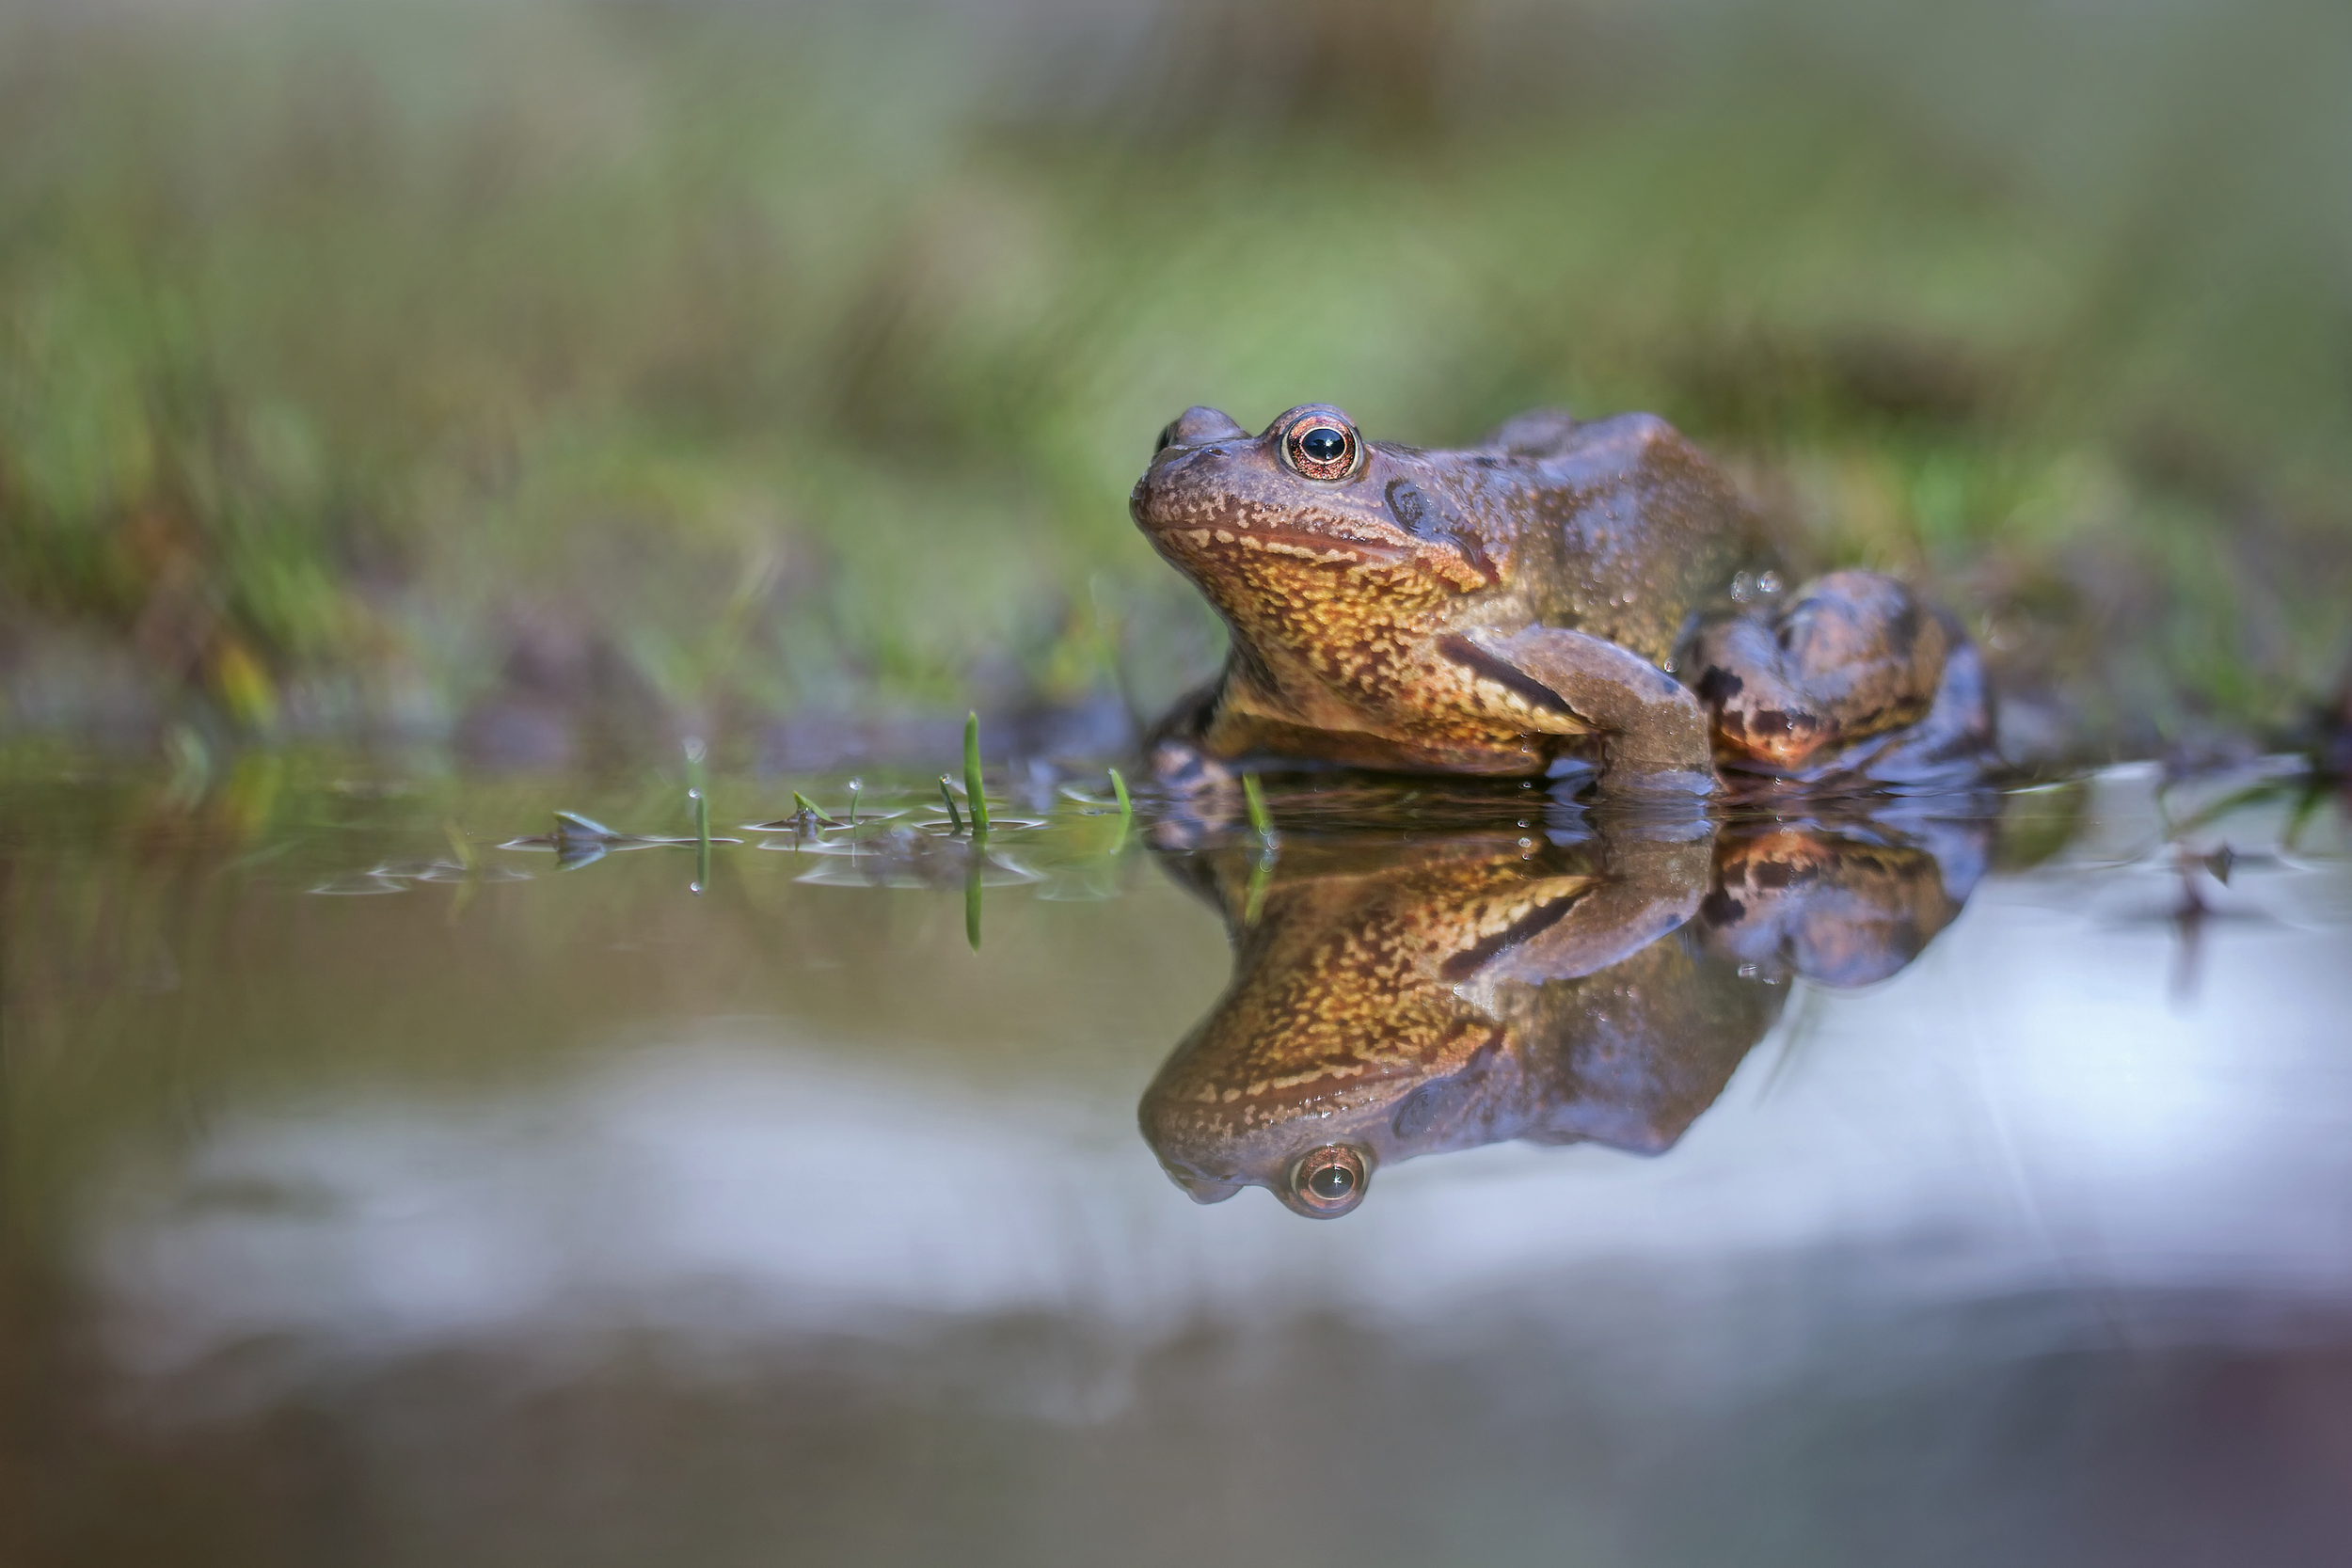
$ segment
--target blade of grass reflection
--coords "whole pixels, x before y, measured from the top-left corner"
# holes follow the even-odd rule
[[[981,871],[983,858],[976,849],[972,855],[966,877],[964,895],[966,938],[971,950],[977,954],[981,944],[981,924],[984,891]]]
[[[2314,771],[2307,779],[2303,791],[2293,807],[2280,841],[2281,851],[2291,854],[2295,852],[2302,834],[2329,795],[2328,782],[2322,772]]]
[[[709,830],[709,808],[706,792],[698,787],[689,789],[689,798],[692,804],[695,821],[697,863],[695,879],[690,886],[690,891],[699,896],[709,884],[712,841]]]

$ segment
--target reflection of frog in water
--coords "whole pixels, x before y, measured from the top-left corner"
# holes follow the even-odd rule
[[[1203,850],[1172,861],[1228,917],[1235,974],[1215,1010],[1171,1055],[1142,1100],[1142,1131],[1173,1179],[1203,1203],[1261,1184],[1299,1213],[1331,1217],[1355,1207],[1376,1164],[1509,1139],[1597,1142],[1644,1153],[1665,1150],[1715,1099],[1742,1057],[1778,1018],[1792,974],[1833,985],[1865,984],[1896,972],[1953,917],[1980,872],[1989,823],[1938,826],[1932,852],[1914,837],[1860,820],[1833,829],[1779,825],[1667,842],[1628,836],[1568,843],[1483,833],[1406,844],[1288,843],[1269,874],[1240,848]]]
[[[1610,787],[1705,792],[1717,767],[1794,780],[1916,781],[1968,772],[1985,757],[1991,725],[1979,660],[1958,626],[1885,576],[1844,570],[1788,594],[1726,480],[1661,420],[1639,414],[1581,424],[1558,412],[1522,415],[1468,451],[1428,451],[1364,441],[1340,410],[1310,404],[1284,414],[1257,437],[1216,410],[1194,407],[1172,423],[1132,497],[1133,515],[1158,550],[1198,583],[1230,626],[1233,649],[1223,675],[1170,714],[1152,740],[1153,766],[1176,783],[1218,777],[1225,764],[1258,755],[1402,770],[1536,776],[1573,761],[1598,761]]]

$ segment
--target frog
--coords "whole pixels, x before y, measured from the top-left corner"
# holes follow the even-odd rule
[[[1168,855],[1165,863],[1226,918],[1234,958],[1226,992],[1168,1056],[1139,1103],[1140,1130],[1172,1180],[1200,1203],[1217,1203],[1254,1184],[1306,1218],[1340,1218],[1362,1203],[1375,1170],[1406,1160],[1513,1139],[1553,1145],[1589,1143],[1645,1157],[1667,1152],[1718,1099],[1736,1069],[1778,1019],[1797,977],[1835,989],[1877,984],[1902,969],[1956,916],[1986,863],[1990,816],[1918,830],[1853,816],[1706,826],[1687,835],[1641,818],[1571,831],[1459,832],[1405,840],[1387,833],[1332,842],[1287,838],[1271,867],[1245,845],[1204,846]]]
[[[1980,657],[1957,622],[1888,575],[1850,567],[1793,587],[1757,516],[1722,468],[1661,418],[1637,412],[1584,421],[1555,408],[1519,415],[1469,449],[1434,451],[1366,439],[1343,409],[1311,403],[1289,409],[1254,436],[1222,410],[1195,405],[1168,424],[1131,495],[1131,515],[1154,549],[1202,591],[1230,631],[1230,654],[1217,678],[1182,700],[1145,737],[1152,771],[1175,790],[1212,787],[1260,763],[1581,781],[1621,794],[1708,797],[1732,778],[1804,784],[1918,784],[1975,775],[1991,755],[1991,706]]]

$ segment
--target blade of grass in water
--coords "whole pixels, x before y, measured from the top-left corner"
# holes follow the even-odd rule
[[[1261,840],[1269,847],[1275,843],[1277,834],[1258,777],[1253,774],[1244,774],[1243,790],[1249,825]]]
[[[1244,923],[1245,927],[1254,927],[1259,921],[1276,857],[1270,850],[1262,850],[1253,860],[1245,899]]]
[[[939,780],[940,794],[949,816],[952,834],[961,834],[963,831],[963,821],[952,794],[947,775],[942,774]]]
[[[1122,850],[1132,827],[1133,806],[1127,784],[1120,769],[1114,768],[1109,769],[1109,777],[1120,809],[1118,831],[1109,850],[1114,856]]]
[[[1258,777],[1254,774],[1244,774],[1243,790],[1248,821],[1260,843],[1260,850],[1254,858],[1246,898],[1244,924],[1254,927],[1259,919],[1274,865],[1278,858],[1278,837]]]
[[[972,815],[972,834],[976,843],[986,839],[990,826],[983,790],[983,782],[978,741],[978,723],[976,711],[967,715],[963,745],[963,766],[967,800]]]

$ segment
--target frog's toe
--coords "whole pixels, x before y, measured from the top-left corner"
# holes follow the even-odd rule
[[[1188,796],[1211,793],[1235,787],[1238,776],[1232,768],[1209,756],[1196,744],[1172,736],[1165,736],[1152,743],[1149,756],[1151,769],[1164,789],[1171,794]]]

